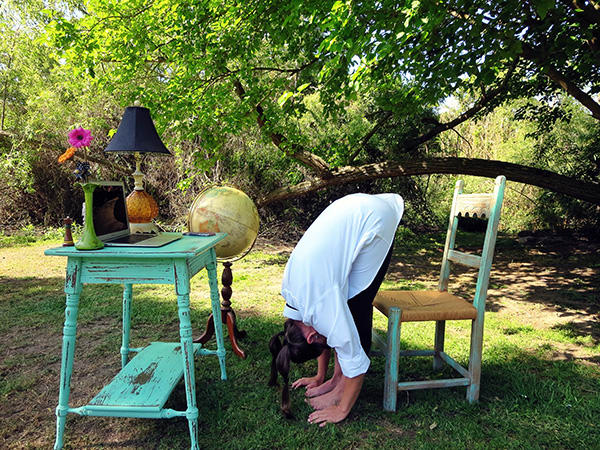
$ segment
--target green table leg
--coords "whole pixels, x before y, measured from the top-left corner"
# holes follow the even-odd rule
[[[131,314],[132,284],[125,284],[123,292],[123,302],[122,345],[120,350],[121,356],[122,369],[126,365],[128,361],[129,346],[130,334]]]
[[[217,355],[218,355],[221,372],[221,380],[227,380],[225,361],[225,357],[226,353],[224,345],[223,330],[223,326],[221,318],[220,301],[217,278],[216,262],[210,262],[206,267],[208,273],[210,290],[213,321],[215,329],[215,333],[217,344]],[[213,248],[210,252],[214,252]]]
[[[77,258],[70,258],[67,265],[67,270],[65,286],[66,301],[65,316],[65,320],[63,330],[63,337],[60,380],[59,395],[59,401],[56,410],[57,419],[56,438],[54,449],[58,450],[63,447],[63,438],[67,414],[68,414],[70,390],[70,383],[72,372],[76,338],[76,328],[80,295],[82,289],[81,278],[81,260]]]
[[[175,273],[177,297],[178,311],[180,326],[180,339],[183,359],[185,388],[187,404],[186,415],[188,422],[190,434],[190,446],[192,450],[198,450],[198,411],[196,402],[195,383],[195,375],[194,354],[190,313],[189,290],[189,278],[185,262],[181,263],[177,262],[175,266]]]

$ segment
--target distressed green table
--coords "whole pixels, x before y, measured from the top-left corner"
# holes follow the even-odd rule
[[[203,268],[207,268],[213,316],[218,316],[220,309],[217,279],[215,244],[225,237],[225,232],[209,237],[185,236],[181,239],[160,248],[126,247],[108,247],[93,251],[79,251],[72,247],[60,247],[46,250],[45,255],[68,257],[65,282],[66,304],[63,336],[59,399],[56,410],[57,422],[55,449],[62,448],[67,413],[91,416],[150,418],[158,419],[182,416],[188,419],[192,450],[198,448],[198,410],[196,404],[194,366],[194,355],[218,355],[222,380],[226,379],[225,352],[221,321],[215,321],[217,350],[205,350],[201,344],[193,343],[189,301],[190,279]],[[123,284],[123,315],[121,357],[121,371],[85,406],[69,407],[70,383],[73,365],[80,294],[84,283]],[[132,291],[132,284],[174,284],[176,292],[180,327],[180,343],[155,342],[143,348],[130,348],[129,344]],[[165,403],[183,374],[188,408],[184,411],[163,408]],[[135,356],[128,362],[129,352],[136,352]]]

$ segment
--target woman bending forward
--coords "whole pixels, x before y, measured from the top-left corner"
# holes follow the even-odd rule
[[[346,418],[357,399],[370,363],[368,356],[370,350],[373,311],[372,303],[389,265],[395,233],[404,210],[403,198],[396,194],[367,195],[358,193],[346,196],[334,202],[323,211],[302,237],[291,254],[285,269],[281,293],[286,302],[283,313],[286,319],[284,331],[271,338],[270,349],[273,355],[270,385],[276,384],[277,372],[281,374],[285,382],[282,394],[282,409],[286,415],[290,414],[289,403],[288,378],[290,362],[301,363],[313,358],[318,358],[318,370],[316,376],[298,379],[292,384],[293,388],[306,387],[310,405],[316,410],[309,415],[308,422],[317,424],[336,423]],[[333,375],[326,383],[325,378],[332,348],[335,352],[335,365]]]

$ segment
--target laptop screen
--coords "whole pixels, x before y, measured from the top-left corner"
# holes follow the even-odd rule
[[[93,193],[93,219],[96,235],[103,240],[110,238],[122,236],[129,234],[129,228],[125,200],[123,182],[99,181],[97,186]]]

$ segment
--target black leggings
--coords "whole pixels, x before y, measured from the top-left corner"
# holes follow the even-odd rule
[[[393,246],[393,241],[390,249],[375,277],[371,284],[364,290],[355,296],[348,300],[348,305],[359,334],[361,345],[367,356],[370,351],[372,339],[373,301],[377,293],[387,271],[390,263]]]

